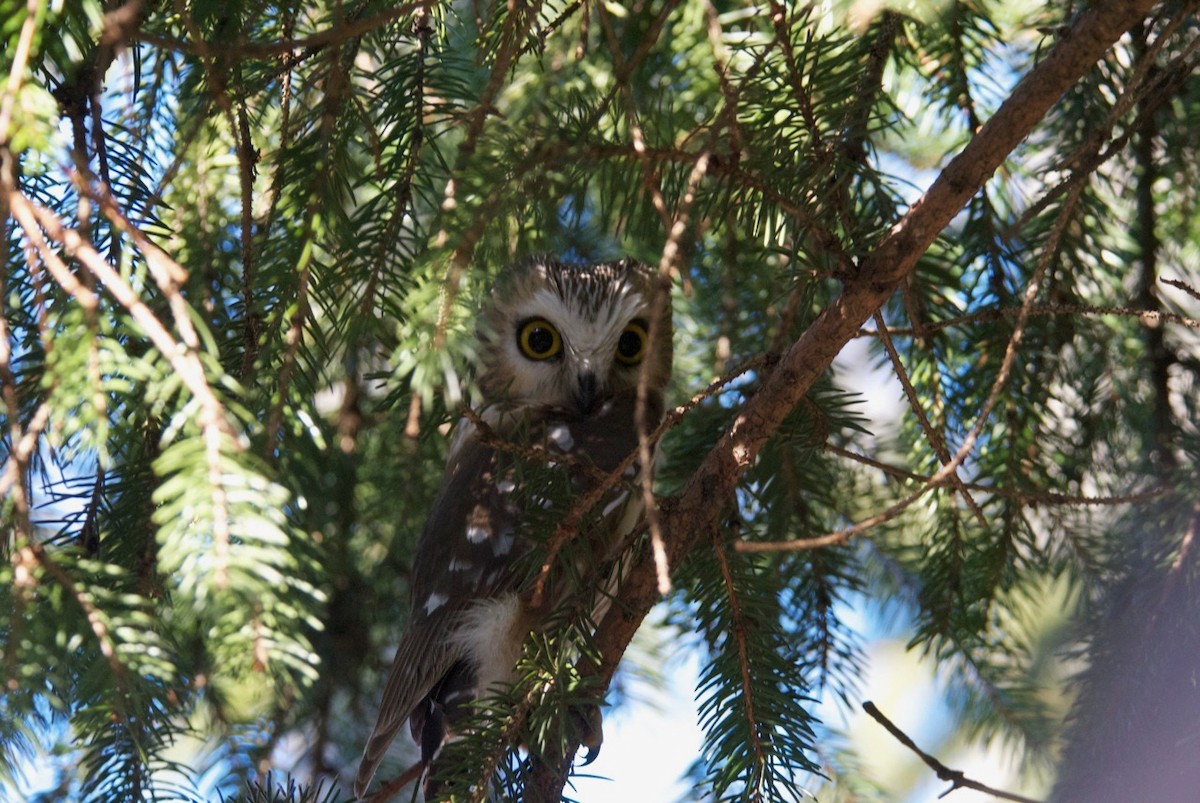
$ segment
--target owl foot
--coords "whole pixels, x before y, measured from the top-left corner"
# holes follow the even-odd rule
[[[602,719],[600,708],[594,705],[590,705],[572,710],[572,717],[580,739],[581,746],[586,747],[587,751],[582,762],[582,766],[586,766],[592,763],[599,755],[603,740]]]

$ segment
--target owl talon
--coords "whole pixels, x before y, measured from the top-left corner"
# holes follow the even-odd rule
[[[598,706],[590,705],[572,712],[578,730],[581,746],[588,748],[583,760],[582,767],[590,764],[599,756],[603,741],[602,715]]]

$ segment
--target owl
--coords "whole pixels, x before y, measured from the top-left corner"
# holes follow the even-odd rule
[[[663,392],[671,372],[672,338],[669,293],[655,289],[656,271],[631,259],[602,264],[574,265],[537,257],[511,269],[502,277],[477,327],[481,347],[476,373],[485,431],[465,419],[456,426],[440,489],[419,540],[411,575],[411,614],[388,677],[377,721],[366,745],[354,785],[356,795],[364,794],[397,731],[407,720],[426,772],[442,746],[469,717],[470,702],[491,695],[513,681],[524,636],[538,629],[547,606],[534,610],[520,559],[529,553],[534,507],[547,504],[535,486],[539,472],[516,472],[513,454],[496,441],[543,449],[547,461],[566,473],[571,491],[582,496],[637,449],[638,383],[644,381],[643,422],[652,427],[663,415]],[[633,485],[642,467],[635,465],[624,483],[612,487],[599,502],[601,526],[586,529],[587,544],[571,553],[584,555],[597,568],[610,559],[642,515],[641,497]]]

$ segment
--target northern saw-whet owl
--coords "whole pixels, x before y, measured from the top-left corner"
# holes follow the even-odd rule
[[[672,334],[669,292],[655,288],[656,270],[630,259],[601,264],[571,265],[536,257],[511,269],[501,278],[477,329],[481,344],[477,381],[482,397],[482,418],[496,438],[522,446],[541,446],[568,477],[572,494],[583,495],[638,448],[638,383],[645,381],[641,425],[652,428],[663,415],[663,393],[672,369]],[[396,733],[407,720],[426,771],[444,743],[469,719],[471,704],[513,682],[525,635],[540,628],[546,608],[532,609],[526,575],[517,565],[530,549],[531,524],[527,509],[545,499],[526,480],[537,475],[514,472],[514,459],[464,418],[456,427],[440,489],[419,541],[411,573],[411,616],[395,655],[374,729],[368,739],[354,785],[356,795],[364,794]],[[635,464],[624,480],[607,491],[597,505],[601,523],[584,531],[589,542],[580,550],[597,570],[614,555],[644,513],[636,477],[643,467]],[[593,617],[596,622],[608,599],[598,594]]]

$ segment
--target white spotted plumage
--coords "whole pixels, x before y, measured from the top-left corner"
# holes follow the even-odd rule
[[[526,517],[526,511],[552,510],[557,496],[518,470],[514,450],[495,449],[494,437],[524,446],[537,445],[568,460],[549,463],[567,476],[574,493],[585,492],[638,448],[637,423],[654,425],[663,415],[662,393],[671,373],[670,299],[651,268],[631,260],[593,265],[565,265],[543,257],[515,266],[504,275],[479,321],[481,349],[477,373],[487,434],[462,421],[453,436],[442,485],[419,542],[411,576],[412,613],[394,659],[375,728],[369,737],[354,785],[356,794],[363,795],[396,732],[407,719],[427,767],[466,716],[466,704],[511,682],[524,637],[540,626],[539,615],[523,602],[517,564],[531,549],[531,520],[545,522],[546,516]],[[596,505],[603,526],[589,529],[590,549],[582,550],[599,570],[640,518],[641,494],[629,492],[637,466]],[[597,594],[597,615],[607,608],[612,588]]]

